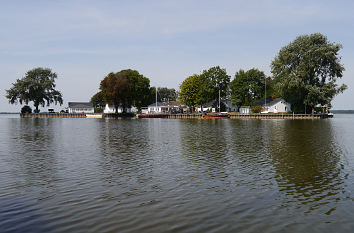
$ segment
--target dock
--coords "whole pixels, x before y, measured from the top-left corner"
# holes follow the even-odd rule
[[[333,116],[334,115],[324,114],[211,114],[213,115],[205,114],[138,114],[138,118],[157,118],[180,119],[323,119],[332,118]]]

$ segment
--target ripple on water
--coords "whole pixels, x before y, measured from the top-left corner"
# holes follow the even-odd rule
[[[353,170],[353,145],[342,139],[354,126],[341,127],[341,118],[325,121],[249,120],[171,120],[167,119],[117,120],[82,119],[0,119],[0,176],[0,232],[305,232],[309,231],[320,232],[344,232],[353,228],[354,210],[352,206],[353,179],[351,174]]]

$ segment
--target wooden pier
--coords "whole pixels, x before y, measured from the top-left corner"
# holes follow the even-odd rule
[[[20,114],[20,117],[23,118],[85,118],[87,117],[86,114],[82,113],[30,113],[26,114]]]
[[[209,115],[197,114],[140,114],[139,113],[138,118],[157,118],[180,119],[324,119],[333,117],[333,115],[323,114],[218,114]],[[207,117],[210,116],[212,117]],[[216,117],[219,116],[221,117]]]

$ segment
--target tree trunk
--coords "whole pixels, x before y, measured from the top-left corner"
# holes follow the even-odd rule
[[[35,103],[34,105],[35,107],[35,113],[39,113],[39,104]]]

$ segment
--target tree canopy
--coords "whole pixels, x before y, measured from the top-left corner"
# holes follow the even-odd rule
[[[205,95],[209,95],[208,96],[209,101],[214,100],[219,98],[219,90],[221,98],[225,98],[227,95],[229,85],[230,81],[230,76],[226,74],[226,69],[220,68],[218,65],[207,70],[204,70],[201,75],[206,81],[205,83],[208,87],[207,86],[205,91],[206,91]]]
[[[245,105],[253,105],[257,101],[265,97],[265,88],[267,89],[267,96],[271,96],[273,92],[272,92],[270,79],[266,77],[263,71],[258,71],[260,70],[254,68],[247,71],[242,70],[242,69],[238,71],[235,75],[234,79],[230,82],[231,98],[232,103],[240,106]],[[265,83],[265,79],[267,79],[267,87],[265,87]]]
[[[192,108],[193,108],[206,102],[206,100],[203,94],[204,88],[202,87],[206,84],[205,78],[200,75],[195,74],[191,76],[190,76],[184,80],[180,86],[179,98],[180,98],[183,103]]]
[[[9,90],[6,90],[6,97],[11,104],[15,104],[19,102],[20,104],[24,103],[27,104],[32,101],[35,108],[35,112],[39,113],[39,106],[48,106],[52,103],[59,104],[61,105],[63,102],[62,93],[55,89],[56,88],[55,79],[57,79],[57,74],[51,71],[51,69],[38,67],[31,70],[26,73],[25,77],[17,80]]]
[[[100,89],[102,93],[104,101],[109,104],[113,104],[117,113],[120,105],[125,113],[127,107],[136,106],[140,110],[142,106],[150,104],[151,99],[150,84],[150,80],[142,75],[136,70],[127,69],[116,73],[110,73],[101,81],[100,85]]]
[[[95,109],[95,111],[99,112],[103,112],[102,111],[105,106],[105,104],[104,97],[102,91],[100,91],[98,92],[91,97],[90,101],[93,105]]]
[[[278,56],[272,61],[271,68],[275,82],[275,86],[283,98],[292,104],[292,109],[298,112],[303,111],[306,107],[309,111],[313,107],[319,104],[321,105],[330,104],[334,96],[342,92],[348,87],[344,84],[340,86],[337,83],[337,79],[342,77],[344,68],[340,61],[338,53],[342,45],[334,43],[328,41],[327,37],[319,33],[314,34],[299,36],[292,42],[280,50]]]
[[[157,90],[157,96],[158,102],[162,102],[175,101],[177,98],[177,94],[175,89],[173,88],[162,87],[158,87]]]

